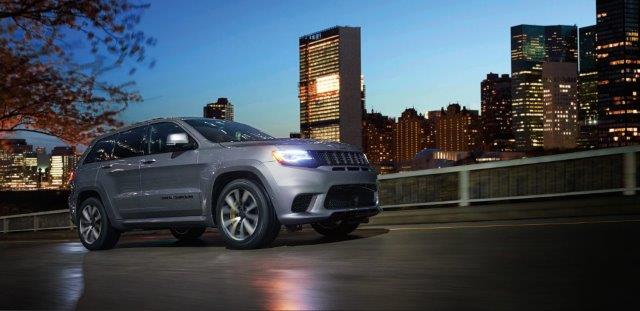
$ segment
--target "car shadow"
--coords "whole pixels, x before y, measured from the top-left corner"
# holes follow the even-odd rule
[[[196,240],[192,241],[182,241],[176,240],[173,236],[166,234],[159,234],[128,236],[124,236],[117,245],[115,249],[162,247],[223,247],[227,248],[222,238],[215,229],[209,229],[203,236]],[[388,233],[389,229],[377,228],[363,228],[355,231],[349,235],[344,237],[325,237],[310,229],[304,229],[300,231],[290,232],[283,230],[272,244],[265,248],[274,248],[286,246],[300,246],[338,243],[353,240],[365,239]]]
[[[284,246],[297,246],[312,245],[336,243],[353,240],[366,239],[388,233],[388,229],[377,228],[365,229],[359,229],[348,235],[343,237],[326,237],[316,233],[312,230],[304,230],[301,232],[295,232],[286,234],[282,234],[268,247],[272,248]]]

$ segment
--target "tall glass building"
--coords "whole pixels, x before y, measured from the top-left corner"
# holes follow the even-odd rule
[[[597,76],[596,59],[596,25],[584,27],[579,28],[579,67],[578,84],[579,120],[580,132],[578,140],[578,147],[584,149],[591,149],[597,147],[597,131],[598,109]]]
[[[511,27],[511,55],[512,89],[512,108],[513,114],[512,125],[517,150],[535,150],[543,147],[543,97],[542,66],[543,62],[570,62],[577,63],[577,27],[562,25],[547,26],[529,25],[520,25]]]
[[[596,63],[598,75],[598,103],[599,109],[598,132],[600,147],[620,146],[640,143],[640,44],[639,40],[640,24],[640,0],[596,0],[597,31],[596,40]]]
[[[362,146],[363,93],[361,75],[360,28],[337,26],[311,34],[299,37],[300,76],[299,89],[300,111],[300,128],[302,136],[306,138],[332,140]]]
[[[485,150],[496,151],[512,151],[513,147],[511,142],[513,137],[512,127],[511,84],[511,79],[508,74],[499,75],[494,73],[488,73],[486,79],[481,82],[481,105],[482,135],[483,146]]]

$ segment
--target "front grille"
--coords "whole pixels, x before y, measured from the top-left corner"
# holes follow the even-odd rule
[[[330,188],[326,196],[324,203],[324,207],[327,209],[353,208],[362,207],[368,207],[376,205],[375,199],[376,185],[374,184],[352,184],[350,185],[335,185]]]
[[[340,151],[312,151],[314,157],[318,162],[322,166],[367,166],[368,164],[367,160],[362,152]]]
[[[307,210],[310,204],[313,197],[313,194],[299,194],[301,195],[297,195],[294,199],[291,207],[291,211],[295,213],[304,212]]]

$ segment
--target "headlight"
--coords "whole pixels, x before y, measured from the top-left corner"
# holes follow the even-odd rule
[[[310,167],[316,167],[317,165],[315,160],[310,153],[304,150],[274,150],[272,153],[275,160],[279,163],[283,165],[299,166]]]

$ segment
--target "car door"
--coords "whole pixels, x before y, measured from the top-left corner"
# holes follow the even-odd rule
[[[141,175],[142,202],[146,210],[146,217],[169,217],[198,216],[202,215],[200,182],[202,170],[198,163],[197,143],[179,124],[171,122],[161,122],[149,124],[149,154],[142,162],[140,167]],[[189,143],[176,146],[167,145],[168,135],[182,133],[187,135]]]
[[[146,138],[147,126],[140,126],[118,133],[115,138],[112,160],[101,164],[98,176],[98,182],[103,188],[107,195],[114,210],[124,219],[133,219],[137,218],[138,212],[141,208],[140,199],[140,160],[144,157],[147,145]]]

